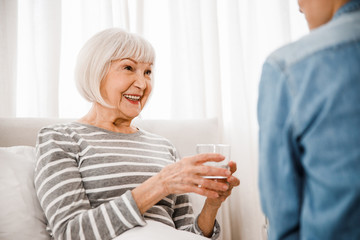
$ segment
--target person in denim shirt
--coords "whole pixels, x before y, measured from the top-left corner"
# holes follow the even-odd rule
[[[316,239],[323,240],[360,239],[360,0],[345,1],[337,0],[299,0],[300,11],[305,14],[311,33],[299,40],[279,49],[269,56],[264,65],[259,89],[258,110],[259,132],[259,185],[262,208],[269,221],[268,239]]]

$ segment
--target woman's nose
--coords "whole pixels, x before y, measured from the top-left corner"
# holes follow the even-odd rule
[[[142,74],[137,74],[136,79],[134,83],[134,85],[140,89],[145,89],[147,85],[146,81],[146,77]]]

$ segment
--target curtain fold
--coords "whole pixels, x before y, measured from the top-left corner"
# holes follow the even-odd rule
[[[17,91],[16,95],[17,101],[17,116],[38,117],[59,117],[59,96],[58,92],[59,80],[61,40],[61,1],[48,1],[44,0],[28,1],[23,0],[19,1],[18,16],[19,25],[18,26],[18,60],[17,77],[16,81],[17,85]]]
[[[17,1],[0,0],[0,103],[2,103],[0,109],[0,117],[16,117],[16,98],[17,60],[17,5],[18,5]]]
[[[176,0],[169,3],[170,10],[171,42],[171,66],[173,74],[171,76],[172,85],[171,98],[172,105],[171,114],[171,118],[200,118],[205,117],[205,110],[203,107],[205,103],[204,82],[204,69],[202,41],[200,11],[200,1],[186,1]],[[178,89],[184,89],[181,91]]]
[[[222,96],[221,67],[222,67],[220,55],[220,42],[217,6],[217,0],[201,0],[200,13],[199,11],[202,31],[202,45],[201,43],[203,58],[203,80],[202,86],[204,89],[205,98],[203,108],[206,111],[203,117],[212,118],[217,117],[222,125],[222,109],[223,101]]]
[[[223,205],[218,217],[223,223],[222,240],[261,239],[262,227],[265,221],[260,207],[257,183],[257,125],[256,114],[257,90],[262,64],[269,53],[281,45],[301,36],[307,32],[305,22],[293,3],[280,0],[271,1],[251,0],[154,0],[150,1],[138,0],[134,1],[122,0],[59,0],[55,1],[41,0],[0,0],[0,117],[58,117],[75,118],[83,116],[89,109],[91,105],[81,98],[76,89],[73,76],[77,53],[88,38],[100,30],[110,27],[120,27],[142,35],[152,43],[157,53],[154,75],[155,79],[152,96],[142,114],[143,118],[193,119],[198,118],[218,118],[221,130],[223,142],[232,145],[232,160],[237,162],[238,170],[236,175],[241,181],[240,187],[234,189],[231,197]]]
[[[136,30],[135,30],[138,34],[143,35],[144,33],[144,0],[136,0]]]

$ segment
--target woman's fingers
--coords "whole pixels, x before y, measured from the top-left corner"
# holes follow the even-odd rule
[[[181,184],[183,185],[179,185],[178,188],[179,193],[187,192],[187,193],[191,192],[210,198],[218,198],[219,196],[219,195],[218,191],[216,191],[202,187],[201,185],[193,184]]]
[[[228,177],[227,181],[229,184],[231,188],[235,186],[241,185],[240,184],[240,180],[234,176],[229,176],[231,177]]]
[[[192,163],[195,164],[202,164],[206,162],[212,161],[215,162],[219,162],[224,160],[226,158],[222,155],[217,153],[202,153],[204,154],[200,154],[190,157]]]
[[[237,168],[237,164],[235,162],[231,161],[228,163],[228,167],[229,166],[231,172],[233,173],[236,172]]]
[[[226,199],[231,193],[233,188],[239,185],[240,184],[240,180],[237,178],[233,176],[232,176],[227,179],[227,181],[228,189],[223,191],[218,191],[219,196],[225,196]]]
[[[169,193],[178,193],[193,192],[207,197],[214,198],[219,197],[219,193],[225,192],[234,186],[238,185],[239,181],[235,178],[231,177],[232,173],[236,171],[236,165],[233,161],[229,165],[230,170],[224,168],[202,165],[202,163],[209,161],[221,161],[225,158],[219,154],[214,154],[201,154],[185,158],[178,162],[164,168],[161,172],[161,178],[166,191]],[[218,182],[202,177],[205,176],[222,176],[230,183]]]
[[[228,169],[224,168],[210,166],[204,165],[200,165],[198,166],[194,166],[194,168],[193,169],[195,174],[197,174],[201,176],[217,176],[230,177],[232,173]]]
[[[184,164],[188,166],[188,170],[193,173],[204,176],[222,176],[226,177],[230,176],[232,172],[224,168],[216,167],[205,165],[203,165],[203,163],[210,162],[220,162],[224,160],[225,158],[223,155],[215,153],[203,153],[205,154],[200,154],[185,158],[180,161],[184,163]],[[235,164],[234,171],[236,171],[236,165],[233,161],[232,164]]]
[[[187,189],[183,189],[187,192],[192,192],[208,197],[213,198],[217,198],[219,197],[221,193],[225,192],[229,189],[229,185],[225,182],[219,182],[201,177],[200,178],[199,176],[194,178],[193,184],[189,183],[185,185],[179,186],[181,189],[181,187],[185,187]]]
[[[209,189],[197,186],[194,186],[192,191],[191,192],[204,196],[210,198],[217,198],[219,197],[219,193],[215,191],[209,190]]]
[[[191,190],[190,191],[204,196],[213,199],[217,199],[216,201],[224,202],[231,194],[233,187],[237,186],[240,184],[240,180],[234,176],[230,176],[227,180],[227,183],[214,180],[206,179],[205,178],[197,180],[197,183],[203,183],[201,184],[191,186]]]
[[[215,191],[224,191],[228,190],[229,186],[227,183],[223,182],[219,182],[209,179],[207,179],[202,177],[198,177],[196,178],[195,179],[195,185],[199,186],[199,187]]]

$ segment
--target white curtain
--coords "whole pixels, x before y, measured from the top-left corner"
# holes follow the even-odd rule
[[[0,111],[0,116],[16,116],[16,81],[17,77],[16,74],[17,48],[16,44],[17,36],[17,1],[5,1],[1,0],[0,3],[0,100],[1,104]]]
[[[256,108],[258,83],[262,64],[268,54],[278,47],[307,33],[305,21],[297,9],[297,1],[227,0],[101,0],[0,0],[0,117],[65,117],[76,118],[82,116],[89,110],[90,104],[80,97],[73,82],[73,70],[77,53],[86,40],[98,31],[110,27],[120,27],[141,34],[153,44],[157,53],[154,90],[151,99],[142,114],[142,118],[182,119],[218,117],[222,130],[223,142],[232,145],[232,159],[237,162],[238,168],[236,175],[241,181],[241,186],[234,190],[231,198],[226,201],[219,215],[223,223],[222,240],[235,239],[261,239],[261,230],[264,223],[264,218],[261,212],[257,182],[257,133]]]

